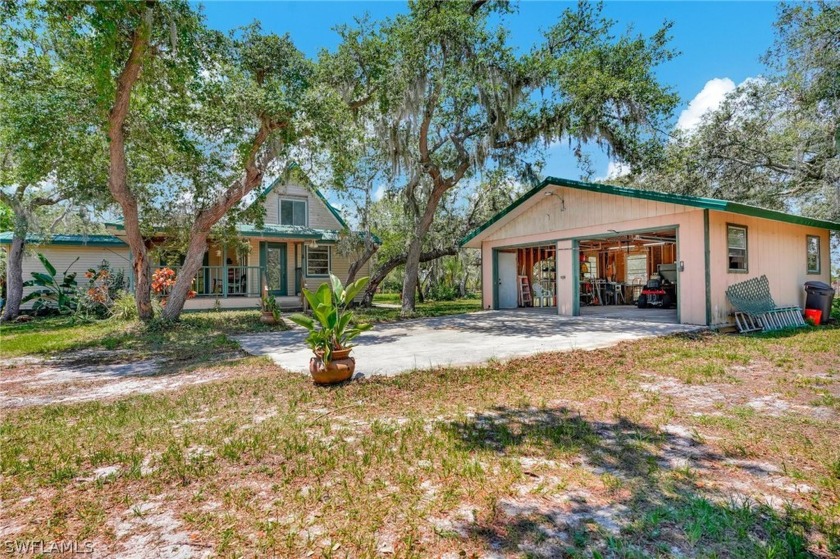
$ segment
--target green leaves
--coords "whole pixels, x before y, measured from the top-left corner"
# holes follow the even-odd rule
[[[312,317],[301,314],[295,314],[289,317],[290,320],[308,330],[307,345],[317,353],[321,353],[326,364],[330,361],[333,350],[350,348],[349,342],[363,332],[373,328],[368,324],[356,324],[354,315],[348,308],[354,298],[368,282],[369,278],[361,278],[345,288],[339,278],[331,274],[329,283],[323,283],[315,293],[303,288],[303,293],[311,309]]]

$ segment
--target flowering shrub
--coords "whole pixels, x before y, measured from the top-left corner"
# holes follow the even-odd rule
[[[161,306],[165,306],[170,289],[176,284],[176,272],[170,268],[165,267],[157,270],[153,273],[151,287],[153,292],[160,301]],[[187,299],[195,298],[197,292],[191,289],[187,292]]]

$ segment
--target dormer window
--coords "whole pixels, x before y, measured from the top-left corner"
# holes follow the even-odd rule
[[[307,204],[305,200],[289,199],[280,199],[280,225],[307,226]]]

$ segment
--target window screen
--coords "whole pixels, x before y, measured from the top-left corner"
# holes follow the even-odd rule
[[[647,275],[647,254],[633,254],[627,256],[626,263],[626,281],[629,283],[646,283],[648,278]]]
[[[280,224],[282,225],[307,226],[306,213],[306,202],[302,200],[281,200],[280,205]]]
[[[330,251],[329,247],[321,247],[313,248],[311,247],[307,249],[307,257],[306,270],[307,276],[327,276],[330,271]]]
[[[728,267],[729,271],[747,271],[748,267],[747,248],[748,237],[747,236],[747,228],[742,226],[729,225],[727,231],[728,261]]]
[[[821,273],[821,269],[820,264],[821,260],[820,249],[820,238],[816,236],[807,235],[807,273],[812,274],[817,274]]]

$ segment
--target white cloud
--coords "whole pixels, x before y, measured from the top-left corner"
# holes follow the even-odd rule
[[[380,201],[384,196],[387,190],[386,185],[379,185],[374,191],[372,197],[374,202]]]
[[[701,122],[702,118],[707,112],[712,111],[718,108],[728,94],[736,88],[735,82],[728,78],[714,78],[705,83],[703,88],[689,103],[686,109],[681,112],[677,124],[677,128],[684,131],[689,132],[696,128]]]
[[[618,178],[630,174],[631,168],[629,164],[618,161],[610,160],[608,164],[606,172],[604,176],[596,177],[595,182]]]

